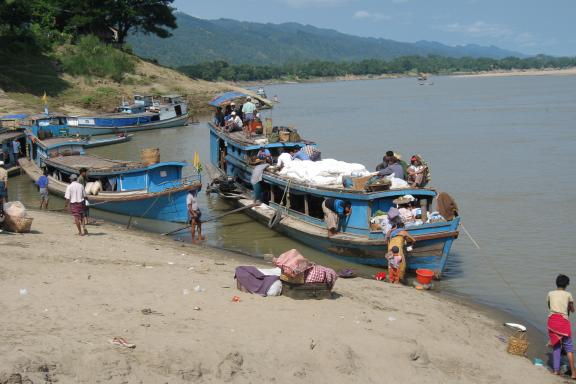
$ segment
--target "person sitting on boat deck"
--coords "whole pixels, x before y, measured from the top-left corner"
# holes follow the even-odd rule
[[[201,212],[198,205],[197,200],[197,194],[198,190],[189,190],[186,199],[187,207],[190,220],[191,236],[192,242],[195,242],[196,230],[198,234],[198,241],[203,240],[202,234],[201,221]]]
[[[243,123],[241,119],[236,113],[234,110],[231,114],[231,118],[226,122],[226,127],[227,131],[231,133],[231,132],[242,131]]]
[[[224,117],[225,117],[221,107],[217,107],[216,111],[214,115],[214,124],[218,127],[223,127],[224,125]]]
[[[44,167],[43,172],[43,173],[38,179],[35,183],[38,187],[39,189],[40,201],[41,199],[40,206],[40,210],[44,209],[42,208],[48,209],[49,196],[48,187],[49,182],[48,175],[48,170]]]
[[[411,164],[407,169],[407,173],[408,175],[407,180],[410,186],[415,187],[421,187],[425,185],[427,181],[427,177],[428,167],[424,163],[422,159],[419,155],[413,155],[410,160]]]
[[[295,154],[298,149],[297,147],[293,147],[291,148],[287,148],[283,153],[279,155],[277,161],[276,168],[278,171],[288,164],[293,161],[293,158]]]
[[[253,119],[254,121],[254,115],[256,110],[256,106],[252,101],[252,97],[248,96],[245,103],[244,103],[242,107],[243,121],[248,125]]]
[[[85,206],[85,190],[83,186],[76,181],[78,177],[75,173],[70,176],[70,183],[67,187],[65,193],[65,207],[69,207],[71,213],[74,218],[74,221],[80,236],[88,234],[84,221],[86,204]]]
[[[351,214],[352,210],[350,202],[345,200],[330,198],[326,198],[322,204],[322,209],[324,213],[324,220],[327,226],[328,234],[329,238],[337,233],[340,226],[340,219]]]
[[[387,167],[388,165],[389,159],[393,157],[394,156],[394,152],[392,151],[387,151],[383,157],[382,162],[377,165],[375,170],[378,171],[379,171]]]
[[[402,263],[403,265],[403,260],[404,256],[400,252],[398,246],[393,246],[390,251],[386,256],[388,263],[389,282],[395,284],[399,284],[401,280],[400,275],[400,270]]]
[[[235,105],[232,103],[225,107],[224,115],[224,119],[227,120],[231,117],[231,113],[235,110]]]
[[[259,150],[257,154],[257,159],[266,161],[267,163],[272,164],[272,156],[269,150],[263,146],[260,146]]]
[[[309,154],[305,152],[304,147],[302,147],[293,155],[293,159],[306,160],[310,160]]]
[[[393,157],[388,157],[388,165],[384,168],[378,171],[378,176],[383,177],[391,175],[396,178],[404,179],[404,169],[395,156],[391,156]]]
[[[397,247],[399,255],[401,255],[402,259],[398,268],[398,275],[397,277],[400,282],[404,280],[406,265],[404,250],[407,242],[411,244],[415,243],[416,241],[404,228],[404,224],[401,222],[396,224],[396,228],[392,229],[388,235],[388,252],[391,252],[393,247]]]
[[[8,176],[8,172],[3,168],[4,162],[0,160],[0,217],[4,215],[4,211],[3,209],[4,203],[7,198]]]

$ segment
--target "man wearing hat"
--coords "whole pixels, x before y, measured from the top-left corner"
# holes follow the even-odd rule
[[[65,207],[69,207],[80,236],[88,234],[84,221],[85,213],[85,188],[77,181],[78,177],[76,174],[72,174],[69,178],[71,183],[66,187],[65,198],[66,200]]]
[[[231,118],[228,120],[226,124],[228,132],[242,131],[243,124],[242,119],[239,117],[235,111],[234,110],[231,114]]]

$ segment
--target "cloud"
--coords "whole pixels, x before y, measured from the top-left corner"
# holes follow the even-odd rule
[[[336,7],[344,5],[356,1],[354,0],[279,0],[279,2],[286,4],[291,7],[296,8],[319,8]]]
[[[392,18],[389,16],[381,13],[375,12],[370,12],[363,10],[357,10],[353,15],[353,19],[363,20],[380,21],[385,20],[389,20]]]
[[[446,32],[464,34],[476,38],[485,38],[496,39],[515,43],[522,47],[531,47],[539,45],[539,38],[528,32],[518,32],[509,27],[503,25],[487,23],[483,21],[478,21],[468,24],[456,22],[437,26],[434,28]]]

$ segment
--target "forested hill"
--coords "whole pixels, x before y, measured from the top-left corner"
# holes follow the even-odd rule
[[[223,60],[235,64],[247,63],[254,64],[283,64],[289,62],[302,62],[314,60],[339,61],[355,61],[374,58],[386,60],[402,56],[432,54],[453,57],[477,57],[500,58],[511,56],[521,57],[522,54],[501,49],[493,46],[485,47],[474,45],[451,47],[435,42],[422,41],[414,43],[406,43],[385,39],[368,38],[349,35],[332,30],[294,23],[270,24],[237,21],[228,19],[210,20],[199,19],[183,13],[176,13],[178,27],[170,38],[162,39],[154,36],[136,35],[129,37],[128,41],[135,53],[142,57],[155,59],[163,65],[177,66],[217,60]]]

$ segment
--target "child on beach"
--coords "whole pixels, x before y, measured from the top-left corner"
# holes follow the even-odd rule
[[[403,256],[399,253],[399,249],[397,246],[393,246],[390,251],[386,256],[388,260],[389,282],[395,284],[400,283],[400,268]]]
[[[556,283],[557,289],[549,292],[547,300],[550,311],[548,319],[549,344],[553,349],[552,359],[553,361],[553,371],[555,375],[560,375],[560,368],[561,352],[563,348],[567,355],[569,362],[572,379],[576,379],[576,373],[574,367],[574,354],[571,333],[571,325],[568,317],[570,312],[574,312],[574,303],[572,295],[565,290],[569,284],[570,280],[568,276],[561,274],[556,277]]]

